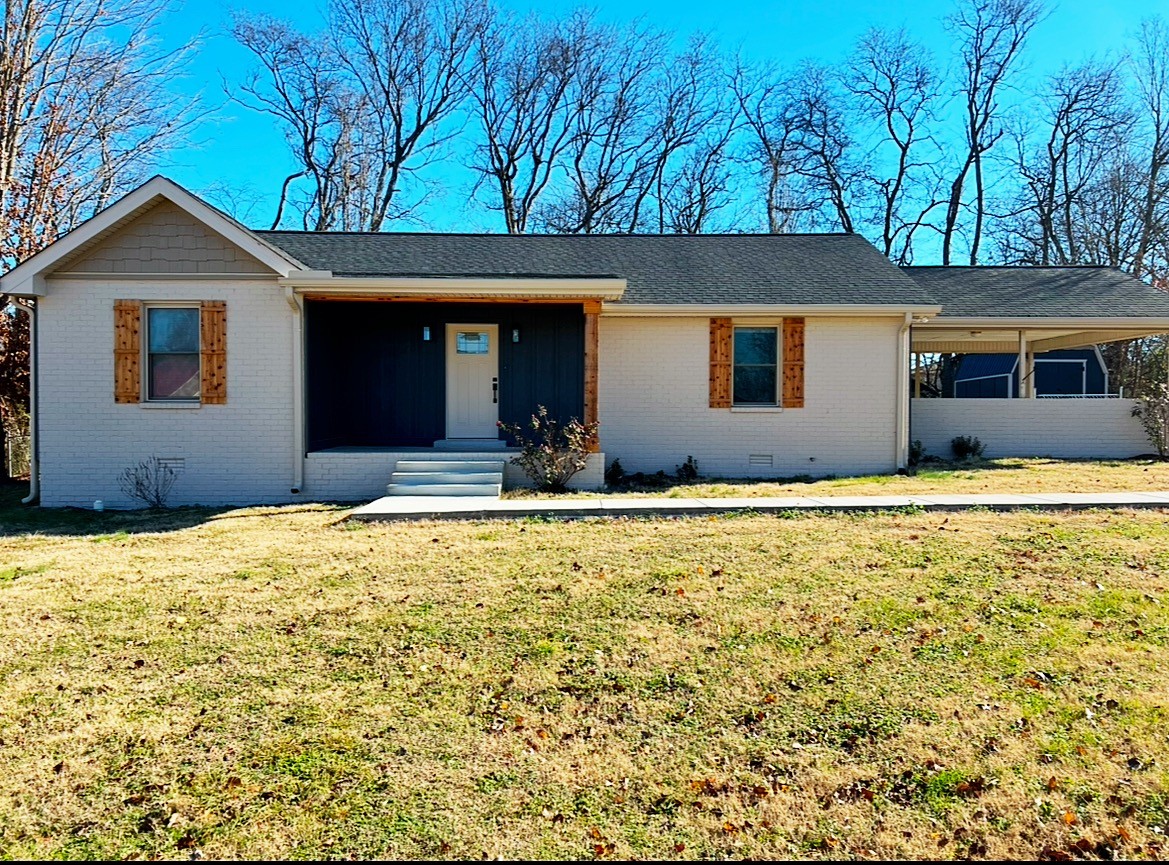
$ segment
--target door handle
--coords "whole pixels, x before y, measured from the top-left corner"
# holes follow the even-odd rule
[[[492,377],[493,404],[498,404],[499,381],[498,377]]]

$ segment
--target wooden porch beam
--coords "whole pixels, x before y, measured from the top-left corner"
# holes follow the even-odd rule
[[[602,302],[594,300],[584,302],[584,421],[586,425],[598,422],[599,320]],[[599,451],[599,436],[594,435],[588,449],[595,453]]]
[[[599,312],[601,301],[590,298],[477,297],[398,295],[382,295],[360,294],[349,295],[304,293],[304,297],[309,300],[320,301],[359,302],[433,303],[490,304],[521,305],[540,304],[572,305],[582,304],[587,308],[594,304]]]

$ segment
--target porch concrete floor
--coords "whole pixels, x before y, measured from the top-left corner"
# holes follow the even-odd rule
[[[624,498],[599,495],[595,498],[547,499],[496,499],[487,497],[389,496],[380,498],[351,512],[348,518],[371,521],[422,519],[504,519],[531,516],[558,518],[697,515],[749,510],[762,513],[795,510],[835,511],[864,511],[916,506],[929,510],[959,511],[974,508],[988,508],[996,510],[1033,509],[1057,510],[1110,507],[1141,508],[1169,508],[1169,492],[1119,492],[1111,493],[977,494],[966,495],[854,496],[727,498]]]

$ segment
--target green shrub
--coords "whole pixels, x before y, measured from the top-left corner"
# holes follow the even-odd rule
[[[951,449],[956,460],[967,460],[978,459],[982,457],[985,450],[985,446],[977,437],[967,436],[959,436],[952,439],[951,444]]]
[[[676,466],[675,475],[680,481],[687,482],[691,482],[696,481],[699,477],[698,465],[694,457],[690,455],[683,464]]]

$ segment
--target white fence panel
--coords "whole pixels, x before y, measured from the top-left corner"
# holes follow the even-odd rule
[[[1149,453],[1153,450],[1137,418],[1132,417],[1133,399],[1078,400],[1071,399],[915,399],[911,401],[911,440],[920,440],[927,454],[948,459],[952,456],[950,442],[956,436],[976,436],[985,444],[987,457],[1124,458]]]

